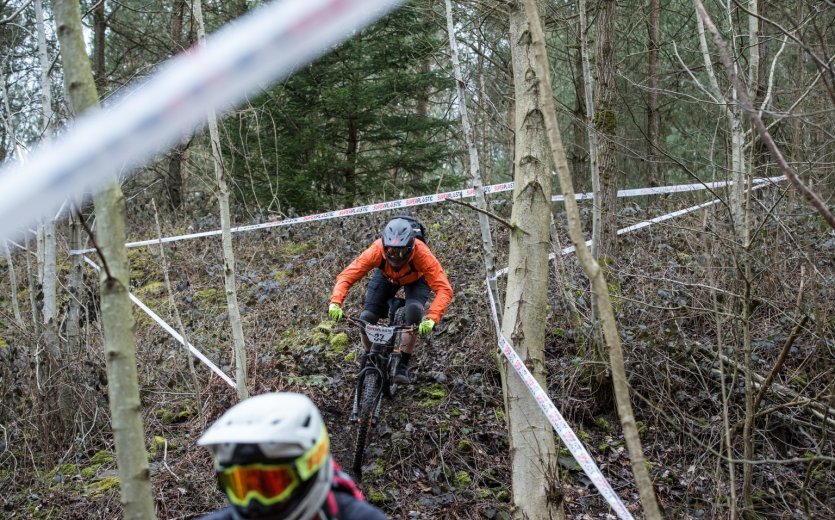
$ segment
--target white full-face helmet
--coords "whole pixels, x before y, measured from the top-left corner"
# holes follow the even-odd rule
[[[212,450],[219,488],[224,492],[237,513],[242,518],[279,518],[283,520],[308,520],[321,510],[330,490],[334,471],[329,450],[329,439],[324,423],[316,405],[306,396],[294,393],[269,393],[250,398],[234,406],[221,416],[205,433],[197,443]]]

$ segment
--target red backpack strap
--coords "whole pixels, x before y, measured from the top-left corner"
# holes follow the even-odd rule
[[[355,499],[364,501],[365,497],[356,484],[347,474],[342,471],[336,462],[333,462],[334,466],[334,475],[332,483],[332,490],[329,494],[329,503],[334,490],[337,490],[351,494]],[[334,499],[334,505],[335,503],[335,497]]]

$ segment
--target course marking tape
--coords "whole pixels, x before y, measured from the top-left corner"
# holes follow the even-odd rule
[[[407,198],[403,199],[360,206],[264,223],[237,227],[230,229],[232,233],[242,232],[311,222],[366,214],[395,209],[400,209],[441,202],[450,199],[470,198],[475,196],[475,188],[465,189]],[[222,229],[203,232],[127,243],[125,247],[130,248],[211,236],[221,235]],[[513,182],[507,182],[483,187],[483,193],[490,194],[513,190]],[[86,249],[82,250],[71,250],[69,254],[83,254],[94,251],[94,249]]]
[[[574,458],[619,518],[623,520],[633,520],[633,517],[611,486],[577,436],[550,398],[530,372],[509,341],[502,335],[497,315],[496,302],[488,281],[487,288],[493,320],[496,330],[500,349],[507,359],[509,364],[516,372],[525,384],[536,402]]]
[[[209,110],[221,114],[244,101],[248,93],[260,91],[322,55],[399,5],[402,0],[285,0],[269,3],[228,24],[207,38],[205,45],[192,48],[159,65],[156,72],[105,109],[91,111],[74,120],[66,132],[41,145],[29,155],[25,164],[18,162],[0,170],[0,238],[7,238],[39,217],[53,214],[65,199],[97,189],[118,174],[129,172],[173,146],[185,135],[206,124]]]
[[[734,181],[718,181],[714,182],[700,183],[678,185],[619,190],[616,197],[621,198],[661,194],[678,193],[719,188],[733,185]],[[773,177],[769,178],[756,178],[752,179],[752,184],[757,184],[773,182],[777,182],[785,177]],[[593,193],[587,192],[575,194],[575,200],[593,200]],[[561,195],[552,196],[552,201],[564,201],[565,197]]]
[[[237,388],[236,383],[226,374],[203,354],[188,342],[172,327],[163,320],[135,296],[129,292],[129,298],[174,338],[183,345],[186,346],[191,353],[234,389]],[[100,271],[101,267],[85,255],[84,260],[97,271]]]
[[[475,197],[475,187],[452,191],[371,204],[299,217],[231,228],[231,233],[236,233],[345,217],[411,207],[442,202],[449,199],[459,199]],[[722,181],[703,184],[678,185],[662,187],[622,190],[618,192],[618,197],[629,197],[656,194],[684,192],[724,186],[732,183],[732,181]],[[208,231],[140,241],[130,242],[124,246],[131,248],[220,235],[223,231],[218,229]],[[483,187],[484,194],[492,194],[511,191],[515,185],[512,181]],[[589,200],[593,198],[591,193],[575,194],[576,200]],[[70,255],[85,254],[95,251],[94,249],[70,250]],[[754,179],[753,183],[762,183],[782,178],[782,176],[769,179]],[[552,197],[552,201],[564,201],[562,194]]]
[[[648,220],[643,221],[627,227],[618,230],[616,235],[621,235],[659,223],[695,211],[700,210],[721,202],[721,199],[714,199],[714,200],[667,214]],[[752,188],[752,192],[785,180],[783,176],[761,179],[754,179],[755,184]],[[576,251],[576,247],[572,245],[563,248],[560,252],[562,256],[567,255]],[[495,272],[494,280],[508,273],[509,267],[506,267]],[[553,252],[549,256],[549,260],[554,260],[557,256]],[[592,240],[587,240],[585,245],[592,246]]]

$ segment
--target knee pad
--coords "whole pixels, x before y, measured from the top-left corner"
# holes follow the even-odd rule
[[[368,310],[363,310],[359,318],[370,323],[375,324],[379,321],[379,317],[375,314]]]
[[[405,309],[405,323],[408,325],[415,325],[419,324],[423,317],[423,305],[417,302],[407,302]]]

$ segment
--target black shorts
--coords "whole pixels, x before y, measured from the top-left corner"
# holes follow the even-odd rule
[[[380,318],[389,314],[388,301],[396,295],[401,285],[389,281],[383,274],[379,267],[374,271],[367,290],[364,307],[365,320],[375,322]],[[403,286],[405,293],[407,312],[407,324],[417,324],[422,318],[422,311],[431,294],[431,289],[423,276],[413,283]],[[417,306],[420,310],[419,314],[413,311]]]

